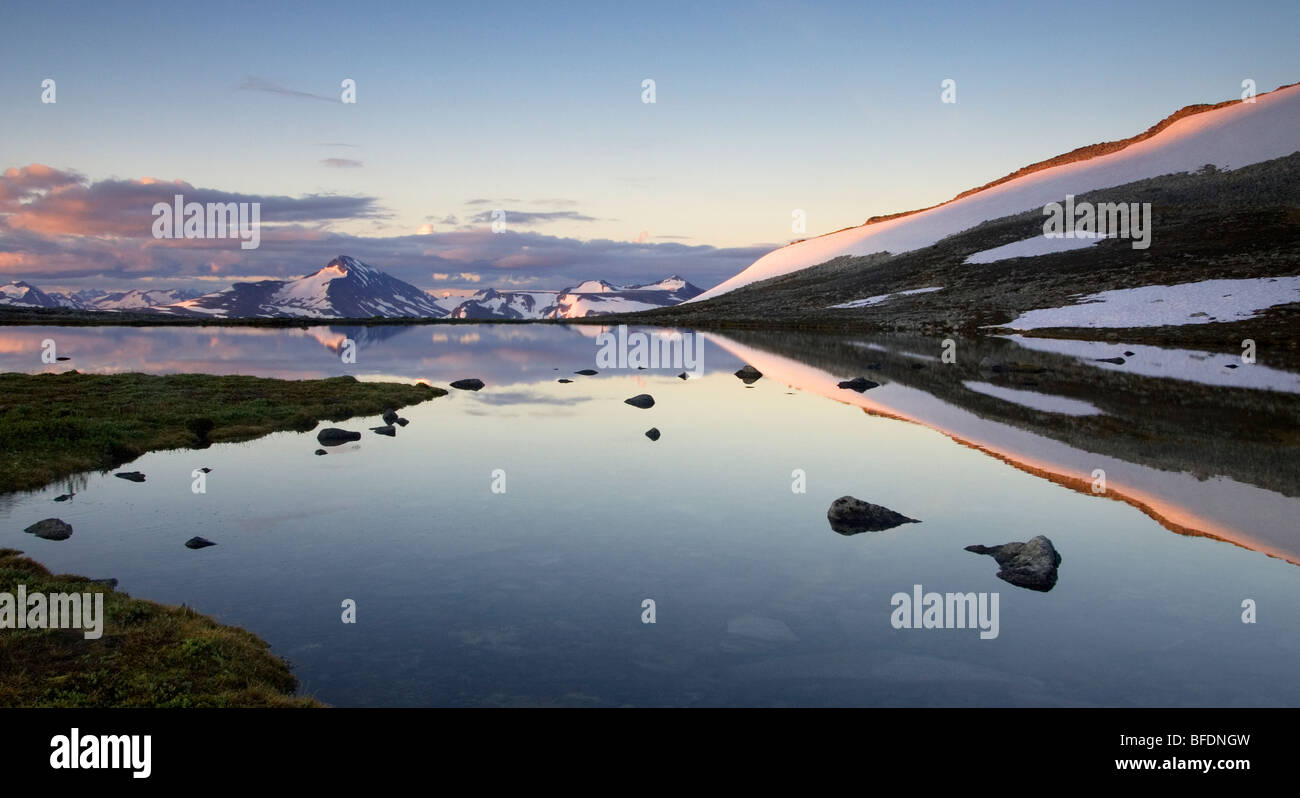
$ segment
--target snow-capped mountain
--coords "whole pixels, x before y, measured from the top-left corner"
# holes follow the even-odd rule
[[[675,274],[655,283],[620,287],[612,285],[604,281],[588,281],[560,293],[548,318],[574,318],[640,311],[677,305],[701,294],[702,290]]]
[[[97,310],[124,311],[141,310],[160,307],[195,298],[204,295],[201,291],[182,289],[154,289],[152,290],[134,290],[113,293],[95,292],[77,292],[68,298],[78,307]]]
[[[61,307],[60,303],[54,298],[32,285],[23,281],[14,281],[0,287],[0,304],[47,308],[54,308]]]
[[[455,318],[478,319],[498,318],[521,319],[550,319],[573,318],[660,308],[678,304],[700,293],[700,289],[678,276],[673,275],[657,282],[645,285],[619,286],[603,280],[588,280],[562,291],[500,291],[488,289],[477,293],[457,306],[450,315]]]
[[[516,319],[535,319],[546,318],[544,314],[554,307],[558,291],[498,291],[490,288],[478,292],[458,304],[451,312],[452,318],[471,319],[501,318]]]
[[[237,283],[226,290],[178,302],[159,308],[159,312],[224,318],[247,317],[360,318],[381,317],[444,317],[449,314],[430,294],[346,255],[340,255],[317,272],[292,280],[268,280],[252,283]]]
[[[1234,169],[1284,157],[1300,150],[1300,84],[1253,97],[1254,102],[1228,102],[1206,109],[1192,105],[1143,134],[1111,146],[1090,147],[1020,170],[1016,174],[932,208],[871,221],[860,226],[797,242],[768,253],[738,274],[692,299],[697,303],[759,281],[799,271],[844,255],[861,256],[888,251],[895,255],[927,247],[988,220],[999,219],[1061,201],[1069,194],[1077,195],[1169,174],[1193,172],[1208,164]]]

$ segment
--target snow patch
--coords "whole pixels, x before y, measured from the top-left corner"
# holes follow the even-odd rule
[[[1087,416],[1104,414],[1102,410],[1088,402],[1039,392],[1008,388],[983,382],[964,381],[963,385],[972,391],[1040,411],[1073,416]]]
[[[974,253],[965,259],[965,264],[987,264],[1007,259],[1051,254],[1085,248],[1097,244],[1102,238],[1048,238],[1043,235]]]

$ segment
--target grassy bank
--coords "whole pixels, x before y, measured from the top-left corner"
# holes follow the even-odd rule
[[[268,644],[248,631],[220,624],[187,608],[166,606],[135,598],[77,575],[52,575],[45,567],[12,549],[0,549],[0,591],[13,595],[21,583],[28,593],[104,593],[103,636],[87,640],[82,629],[0,629],[0,707],[322,707],[315,699],[293,696],[299,685],[286,662],[270,652]]]
[[[447,393],[443,389],[420,385],[356,381],[353,377],[292,381],[241,376],[179,375],[154,376],[141,374],[93,375],[69,372],[61,374],[0,374],[0,493],[38,488],[58,478],[82,471],[115,468],[149,451],[204,446],[213,443],[243,441],[281,430],[310,431],[322,420],[337,421],[418,403]]]

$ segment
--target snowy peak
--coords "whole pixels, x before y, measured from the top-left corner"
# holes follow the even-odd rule
[[[695,301],[707,300],[752,283],[799,271],[845,255],[856,257],[885,252],[897,254],[927,247],[986,221],[1007,217],[1063,200],[1067,194],[1080,195],[1153,177],[1196,171],[1207,164],[1234,169],[1291,155],[1300,150],[1300,84],[1253,97],[1254,102],[1234,101],[1221,105],[1185,108],[1144,133],[1124,141],[1083,148],[1021,170],[946,202],[923,210],[873,219],[864,225],[797,242],[768,253],[740,273],[696,297]]]
[[[162,311],[186,315],[202,315],[227,318],[242,317],[360,318],[383,317],[445,317],[449,312],[426,292],[347,255],[340,255],[315,272],[290,281],[269,280],[253,283],[237,283],[227,290],[166,306]]]
[[[23,281],[15,281],[0,287],[0,304],[49,308],[60,307],[59,303],[36,287]]]

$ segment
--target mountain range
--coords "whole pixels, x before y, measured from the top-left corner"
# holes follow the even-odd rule
[[[0,305],[104,311],[132,311],[184,317],[231,318],[357,318],[390,317],[484,319],[535,319],[572,318],[667,307],[698,295],[703,290],[674,275],[652,284],[620,286],[601,280],[587,281],[560,291],[520,291],[485,289],[467,297],[439,298],[347,255],[340,255],[316,272],[294,279],[235,283],[227,289],[209,294],[175,289],[119,292],[81,291],[70,294],[47,292],[20,280],[0,287]]]

